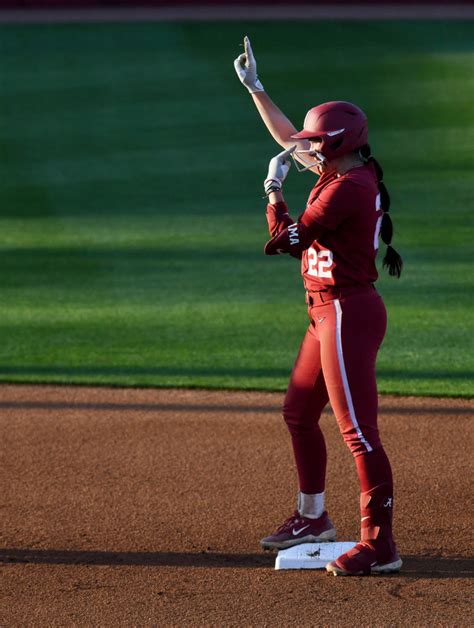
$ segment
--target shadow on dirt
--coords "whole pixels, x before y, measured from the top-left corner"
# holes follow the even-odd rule
[[[39,410],[78,410],[111,411],[163,412],[216,412],[250,414],[259,413],[281,414],[281,407],[277,405],[234,405],[174,403],[118,403],[46,401],[11,400],[13,401],[0,401],[0,409]],[[445,416],[449,414],[460,415],[469,415],[474,414],[474,407],[455,405],[443,407],[438,407],[427,404],[422,407],[409,406],[403,407],[393,406],[379,407],[379,415],[395,413],[400,414],[425,414]],[[328,414],[331,410],[328,405],[323,412]]]
[[[266,568],[274,566],[276,554],[239,554],[204,551],[198,553],[186,552],[116,552],[65,550],[6,549],[0,549],[0,564],[10,563],[88,565],[141,566],[160,567],[214,567],[245,568]]]
[[[256,554],[240,554],[203,551],[199,553],[183,552],[108,552],[98,551],[19,549],[0,549],[0,564],[41,564],[139,566],[153,567],[256,568],[274,568],[276,553]],[[449,557],[419,556],[403,556],[403,569],[400,576],[407,578],[431,578],[435,579],[452,578],[474,578],[474,559],[458,556]]]
[[[408,556],[402,555],[403,564],[403,568],[400,575],[410,578],[433,578],[437,579],[444,578],[468,578],[470,579],[474,577],[474,559],[469,557],[456,556],[448,557],[426,556]]]

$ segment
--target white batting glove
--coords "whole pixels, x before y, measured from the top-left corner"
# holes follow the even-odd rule
[[[235,59],[234,63],[234,67],[240,80],[250,93],[263,92],[264,90],[263,86],[258,78],[256,62],[251,46],[250,41],[246,35],[244,38],[244,48],[245,52]]]
[[[288,149],[283,151],[271,159],[269,166],[267,177],[264,182],[265,193],[268,195],[270,191],[281,190],[283,182],[288,174],[291,164],[290,156],[296,148],[296,144]]]

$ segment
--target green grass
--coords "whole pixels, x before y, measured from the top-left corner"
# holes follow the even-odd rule
[[[379,286],[389,312],[389,329],[379,359],[379,389],[388,394],[472,396],[472,191],[474,187],[474,22],[293,23],[286,24],[121,24],[1,27],[0,119],[2,263],[0,269],[1,381],[157,386],[192,386],[283,390],[307,322],[297,261],[263,256],[262,249],[267,236],[261,185],[269,158],[279,150],[268,135],[231,66],[244,33],[252,38],[264,86],[298,127],[310,105],[333,99],[354,100],[368,112],[372,147],[385,168],[396,230],[395,244],[405,257],[405,273],[399,282],[382,274]],[[290,174],[285,190],[296,217],[302,209],[314,176]]]

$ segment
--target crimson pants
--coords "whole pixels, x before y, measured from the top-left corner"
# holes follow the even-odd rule
[[[290,431],[298,474],[299,487],[302,492],[312,494],[324,491],[326,467],[326,449],[324,437],[319,426],[321,412],[329,401],[337,420],[340,432],[355,458],[362,493],[382,484],[392,493],[392,477],[390,465],[381,443],[377,423],[378,405],[375,366],[377,353],[386,331],[386,310],[380,295],[371,287],[346,297],[318,303],[309,307],[310,325],[304,338],[293,369],[283,408],[284,419]]]

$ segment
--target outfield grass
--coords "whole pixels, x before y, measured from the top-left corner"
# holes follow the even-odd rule
[[[269,159],[278,149],[264,129],[231,66],[244,33],[252,38],[264,86],[299,127],[309,106],[331,99],[354,100],[369,113],[372,147],[385,168],[396,229],[395,244],[406,258],[401,281],[382,276],[379,285],[389,311],[389,329],[379,360],[379,389],[386,393],[472,396],[472,229],[474,174],[474,22],[296,23],[291,24],[121,24],[0,27],[1,78],[0,119],[1,178],[0,203],[2,227],[0,380],[15,382],[61,382],[122,385],[284,389],[307,321],[297,261],[284,258],[266,258],[261,251],[267,235],[261,184]],[[285,192],[296,215],[301,211],[314,175],[290,173]]]

